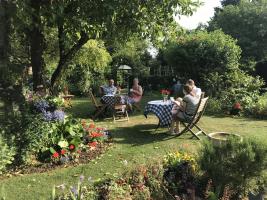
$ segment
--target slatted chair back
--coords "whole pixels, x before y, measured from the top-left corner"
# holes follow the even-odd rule
[[[89,89],[89,96],[92,101],[92,103],[93,103],[95,107],[99,107],[100,106],[97,101],[95,97],[92,92],[92,89]]]
[[[196,111],[192,119],[193,124],[194,123],[197,123],[200,119],[204,113],[207,103],[207,102],[209,98],[210,97],[206,97],[204,98],[200,98],[200,100]]]
[[[120,109],[120,106],[124,104],[122,104],[122,100],[121,96],[117,95],[115,95],[114,98],[114,104],[113,105],[114,109]]]
[[[117,105],[121,105],[122,104],[121,101],[122,97],[119,95],[115,95],[114,98],[114,104]]]
[[[127,108],[126,104],[122,103],[122,97],[120,96],[114,96],[115,99],[114,100],[113,114],[113,118],[114,122],[119,121],[129,121],[129,117],[128,115]]]
[[[200,128],[197,124],[201,118],[204,113],[205,109],[207,105],[207,102],[209,97],[205,97],[207,98],[201,98],[199,102],[198,106],[194,115],[192,119],[188,121],[182,121],[181,119],[181,122],[184,126],[185,128],[177,135],[179,136],[188,131],[190,131],[192,135],[198,139],[200,139],[200,137],[198,135],[202,133],[202,134],[207,135],[207,133]],[[194,127],[199,130],[197,133],[193,132],[193,130],[192,130]]]

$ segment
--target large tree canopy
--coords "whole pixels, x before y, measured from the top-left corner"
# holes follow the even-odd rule
[[[196,80],[204,79],[202,78],[211,72],[217,72],[221,73],[225,71],[233,70],[238,69],[241,50],[236,44],[236,42],[231,36],[225,35],[222,31],[218,31],[210,32],[211,33],[199,31],[195,33],[187,34],[180,38],[176,41],[167,46],[166,50],[164,51],[164,55],[165,59],[169,65],[173,67],[174,71],[181,76],[189,76]]]
[[[174,21],[173,15],[185,15],[192,14],[194,8],[199,4],[198,0],[165,0],[161,1],[155,0],[104,0],[100,1],[96,0],[65,0],[61,1],[55,0],[42,0],[38,1],[34,0],[13,0],[17,7],[17,21],[23,33],[28,36],[30,46],[31,64],[33,68],[33,77],[34,85],[41,84],[43,80],[42,75],[46,64],[44,61],[44,52],[47,46],[46,36],[46,32],[48,28],[56,29],[56,35],[51,39],[58,43],[58,61],[57,66],[51,77],[51,85],[54,86],[68,66],[68,63],[73,59],[75,55],[89,39],[101,39],[105,41],[111,41],[115,38],[125,39],[133,33],[139,33],[140,36],[152,38],[156,34],[167,24]]]
[[[200,31],[186,35],[167,47],[164,53],[168,64],[172,66],[176,74],[188,78],[193,78],[208,95],[218,99],[222,102],[223,106],[230,106],[236,102],[240,102],[245,106],[251,106],[255,101],[256,103],[259,93],[259,88],[264,84],[258,77],[254,77],[247,74],[239,68],[239,62],[241,51],[240,47],[236,45],[236,41],[230,36],[223,33],[222,31],[217,30],[212,32],[206,32]]]
[[[217,10],[215,17],[211,20],[209,29],[211,30],[222,29],[224,33],[231,35],[233,38],[237,39],[237,44],[241,47],[242,51],[242,56],[244,60],[253,59],[257,62],[266,58],[267,52],[267,31],[266,27],[267,21],[267,0],[248,1],[250,0],[242,0],[239,4],[235,5],[229,5]]]

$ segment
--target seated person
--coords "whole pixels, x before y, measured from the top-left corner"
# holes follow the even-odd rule
[[[179,120],[184,120],[186,121],[191,120],[198,106],[199,100],[199,98],[197,98],[193,91],[193,87],[189,85],[185,85],[183,89],[183,91],[185,95],[183,99],[179,98],[174,101],[173,100],[174,105],[172,111],[172,118],[173,118],[170,129],[171,134],[179,134],[180,130],[180,124]],[[176,124],[176,128],[175,126]]]
[[[196,87],[194,80],[190,79],[189,79],[186,84],[192,86],[193,90],[193,92],[198,99],[199,97],[200,99],[201,95],[202,92],[200,88]]]
[[[129,99],[129,103],[132,104],[140,102],[142,98],[143,93],[143,89],[142,88],[139,84],[139,82],[138,78],[134,78],[133,81],[133,85],[131,89],[130,90]]]
[[[101,96],[106,95],[115,95],[117,91],[117,89],[114,85],[114,80],[112,79],[110,79],[108,85],[100,86],[100,92]]]

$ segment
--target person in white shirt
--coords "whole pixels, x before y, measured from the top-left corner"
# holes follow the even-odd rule
[[[110,79],[108,85],[100,86],[100,94],[103,95],[115,95],[117,91],[117,89],[114,85],[114,80],[112,79]]]
[[[189,79],[186,84],[192,86],[193,90],[192,92],[194,93],[197,98],[200,98],[202,93],[201,89],[196,86],[194,80],[190,79]]]

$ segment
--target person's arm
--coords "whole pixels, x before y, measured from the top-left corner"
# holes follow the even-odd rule
[[[140,96],[142,96],[143,92],[141,85],[140,87],[139,85],[138,90],[134,90],[133,88],[132,93],[134,93]]]
[[[114,88],[113,94],[114,96],[117,92],[117,88],[115,86]]]
[[[176,106],[180,107],[181,106],[181,102],[177,101],[172,101]]]
[[[181,107],[180,110],[184,112],[185,110],[186,112],[186,106],[188,101],[188,97],[186,95],[183,99],[183,102]]]

